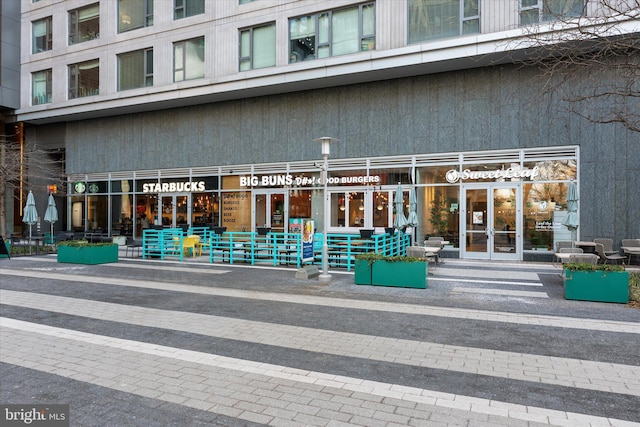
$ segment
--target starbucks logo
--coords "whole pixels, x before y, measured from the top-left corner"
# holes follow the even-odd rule
[[[84,193],[86,189],[86,187],[85,183],[81,182],[78,182],[74,184],[74,189],[76,193]]]

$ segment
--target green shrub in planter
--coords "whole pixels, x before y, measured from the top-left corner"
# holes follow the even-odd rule
[[[57,254],[57,262],[64,263],[87,264],[91,265],[116,262],[118,261],[118,245],[111,243],[89,243],[85,240],[78,240],[74,241],[66,241],[58,243]]]
[[[356,284],[369,285],[402,287],[421,288],[426,288],[427,282],[427,261],[421,258],[398,256],[385,256],[375,253],[358,254],[355,259],[355,275],[354,280]]]
[[[628,273],[623,266],[603,264],[595,265],[590,264],[568,263],[563,266],[564,268],[563,276],[566,299],[577,300],[601,302],[629,303],[629,277]]]

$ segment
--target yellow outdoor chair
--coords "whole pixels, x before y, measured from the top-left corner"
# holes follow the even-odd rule
[[[201,249],[199,245],[200,240],[200,236],[196,235],[190,235],[183,238],[183,250],[185,254],[191,253],[194,258],[199,250],[200,255],[201,253]]]

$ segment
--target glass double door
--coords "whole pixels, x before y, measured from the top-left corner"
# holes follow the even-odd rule
[[[173,193],[169,194],[163,194],[159,199],[161,212],[159,216],[161,221],[161,225],[168,228],[182,227],[189,225],[189,218],[191,218],[191,198],[189,193]]]
[[[253,216],[253,223],[257,229],[262,227],[269,228],[274,232],[287,232],[288,228],[288,193],[280,191],[268,192],[254,191]]]
[[[509,184],[487,184],[483,185],[463,185],[461,197],[462,204],[461,213],[461,242],[460,249],[462,258],[477,259],[515,260],[521,259],[521,204],[519,187]]]

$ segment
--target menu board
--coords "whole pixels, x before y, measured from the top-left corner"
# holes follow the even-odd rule
[[[221,215],[221,227],[227,227],[227,231],[251,231],[251,193],[246,191],[239,191],[237,192],[226,192],[222,193]]]

